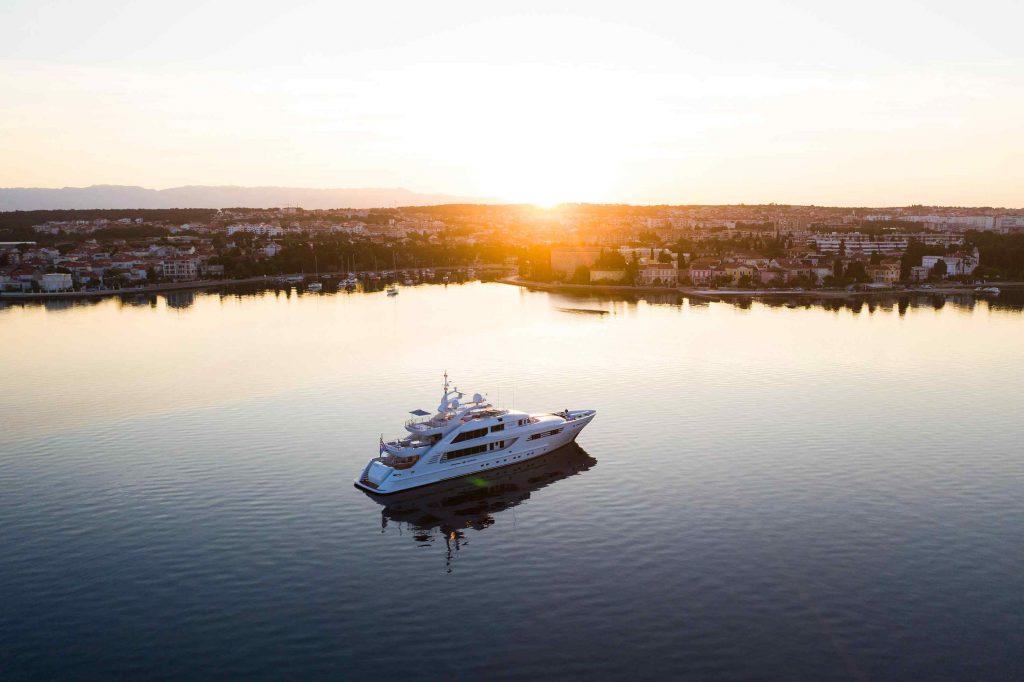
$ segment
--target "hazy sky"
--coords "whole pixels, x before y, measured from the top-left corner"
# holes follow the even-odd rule
[[[921,203],[1024,207],[1024,2],[869,0],[857,3],[756,0],[745,2],[311,2],[146,2],[3,0],[0,4],[0,186],[134,184],[159,188],[187,184],[279,185],[321,187],[401,186],[413,189],[548,203],[562,200],[684,203],[761,202],[878,205]]]

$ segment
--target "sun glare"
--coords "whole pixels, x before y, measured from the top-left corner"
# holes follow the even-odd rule
[[[542,158],[535,164],[511,164],[507,167],[490,169],[482,180],[483,190],[486,194],[514,203],[528,203],[547,209],[562,203],[579,202],[601,202],[607,191],[607,179],[600,169],[588,168],[585,164],[553,163],[546,165]]]
[[[517,203],[530,203],[544,207],[571,202],[602,202],[607,200],[613,179],[613,163],[607,158],[601,158],[597,150],[585,140],[578,138],[574,140],[556,139],[557,131],[521,128],[508,136],[503,145],[491,158],[480,160],[478,181],[484,194]]]

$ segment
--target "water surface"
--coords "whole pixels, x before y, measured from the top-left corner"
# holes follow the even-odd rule
[[[501,679],[543,675],[585,679],[690,676],[736,679],[1008,679],[1024,677],[1024,482],[1022,406],[1024,318],[1015,305],[931,297],[826,306],[686,301],[674,295],[634,301],[533,292],[498,284],[404,288],[401,294],[196,293],[77,304],[18,305],[0,309],[3,385],[0,400],[0,677],[136,677]],[[598,409],[578,445],[532,465],[379,503],[350,485],[383,435],[398,435],[407,411],[436,406],[445,369],[465,392],[484,391],[494,402],[527,410]]]

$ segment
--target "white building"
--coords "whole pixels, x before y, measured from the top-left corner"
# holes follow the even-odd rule
[[[40,285],[43,291],[48,292],[68,291],[73,288],[72,277],[69,273],[44,273],[41,278]]]
[[[905,215],[900,217],[901,220],[917,222],[943,227],[953,227],[962,229],[991,230],[995,227],[996,218],[992,216],[981,215],[971,216],[950,216],[930,214],[931,215]]]
[[[195,258],[172,258],[162,261],[161,268],[163,276],[172,278],[178,280],[192,280],[197,278],[199,266],[199,260]]]
[[[235,234],[241,232],[263,236],[281,236],[285,231],[281,228],[274,225],[262,224],[238,224],[227,227],[227,235],[230,236]]]
[[[970,274],[974,271],[978,264],[977,250],[975,250],[975,254],[971,256],[922,256],[922,266],[931,272],[939,260],[944,261],[947,269],[946,276],[953,276]]]
[[[882,253],[899,254],[905,252],[908,246],[908,240],[904,238],[872,237],[874,236],[858,233],[833,233],[825,235],[816,235],[810,238],[808,242],[813,242],[818,251],[824,253],[838,253],[843,249],[846,255]]]
[[[1024,215],[1008,215],[1006,216],[1000,216],[996,222],[996,229],[1004,232],[1024,230]]]

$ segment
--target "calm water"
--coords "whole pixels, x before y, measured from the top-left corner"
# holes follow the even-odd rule
[[[493,284],[403,289],[401,295],[192,294],[71,306],[15,306],[0,310],[0,678],[71,677],[434,679],[713,677],[727,679],[1021,679],[1024,675],[1024,317],[1016,307],[923,300],[848,308],[802,307],[576,299]],[[448,483],[382,505],[350,485],[383,434],[398,435],[407,411],[436,405],[445,368],[461,388],[522,409],[596,408],[600,413],[573,448],[493,477],[485,488]]]

